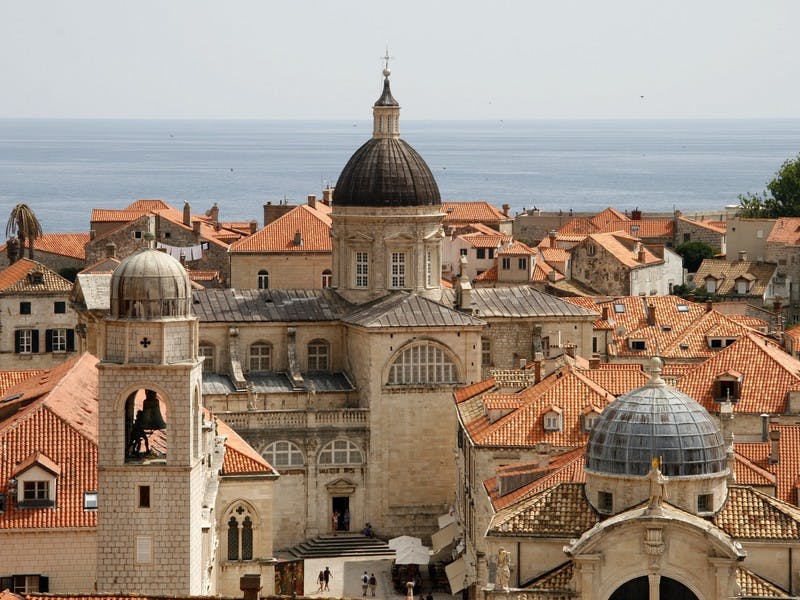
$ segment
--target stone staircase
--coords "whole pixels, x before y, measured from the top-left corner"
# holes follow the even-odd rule
[[[292,558],[316,558],[346,556],[380,556],[393,555],[394,551],[383,540],[367,537],[359,533],[341,533],[336,535],[328,534],[318,536],[300,543],[284,552],[279,553]]]

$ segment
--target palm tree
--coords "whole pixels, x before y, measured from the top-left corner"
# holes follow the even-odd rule
[[[17,204],[12,210],[7,224],[6,231],[7,236],[11,235],[15,233],[19,239],[21,254],[24,254],[26,239],[28,242],[28,254],[30,259],[34,259],[34,240],[42,236],[42,228],[35,214],[28,205],[24,204]]]

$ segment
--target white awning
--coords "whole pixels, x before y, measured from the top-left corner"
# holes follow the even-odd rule
[[[406,547],[413,546],[417,546],[418,547],[422,545],[421,539],[419,538],[405,535],[393,538],[388,541],[388,546],[392,549],[396,551]]]
[[[458,532],[458,528],[456,523],[452,522],[432,535],[432,549],[434,554],[439,552],[442,549],[454,541],[455,537]]]
[[[397,550],[395,561],[396,564],[408,564],[427,565],[430,561],[430,552],[427,546],[406,546]]]
[[[464,589],[466,582],[466,562],[464,556],[460,557],[460,558],[445,566],[445,570],[450,586],[451,594],[455,594]]]

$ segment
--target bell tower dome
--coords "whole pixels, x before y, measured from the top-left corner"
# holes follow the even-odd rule
[[[98,536],[98,591],[113,593],[198,595],[204,592],[201,516],[204,483],[202,435],[203,424],[201,404],[202,360],[197,357],[198,321],[191,312],[191,285],[186,271],[177,260],[153,248],[143,248],[120,262],[111,279],[111,312],[99,326],[99,335]]]
[[[400,137],[399,120],[400,106],[391,91],[387,52],[382,92],[373,106],[373,137],[356,150],[343,169],[334,189],[331,233],[333,244],[333,284],[344,297],[353,302],[365,302],[397,290],[403,290],[437,300],[441,297],[441,240],[443,236],[441,202],[438,186],[427,164],[417,152]]]

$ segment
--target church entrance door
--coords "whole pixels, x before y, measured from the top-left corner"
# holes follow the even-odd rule
[[[686,586],[675,580],[665,577],[660,578],[658,589],[658,598],[652,598],[649,593],[649,584],[648,577],[644,576],[629,581],[621,586],[611,595],[609,600],[698,600],[697,596]]]
[[[349,496],[334,496],[332,499],[332,514],[338,515],[337,516],[336,526],[335,531],[349,531],[350,529],[351,517],[349,509]]]

